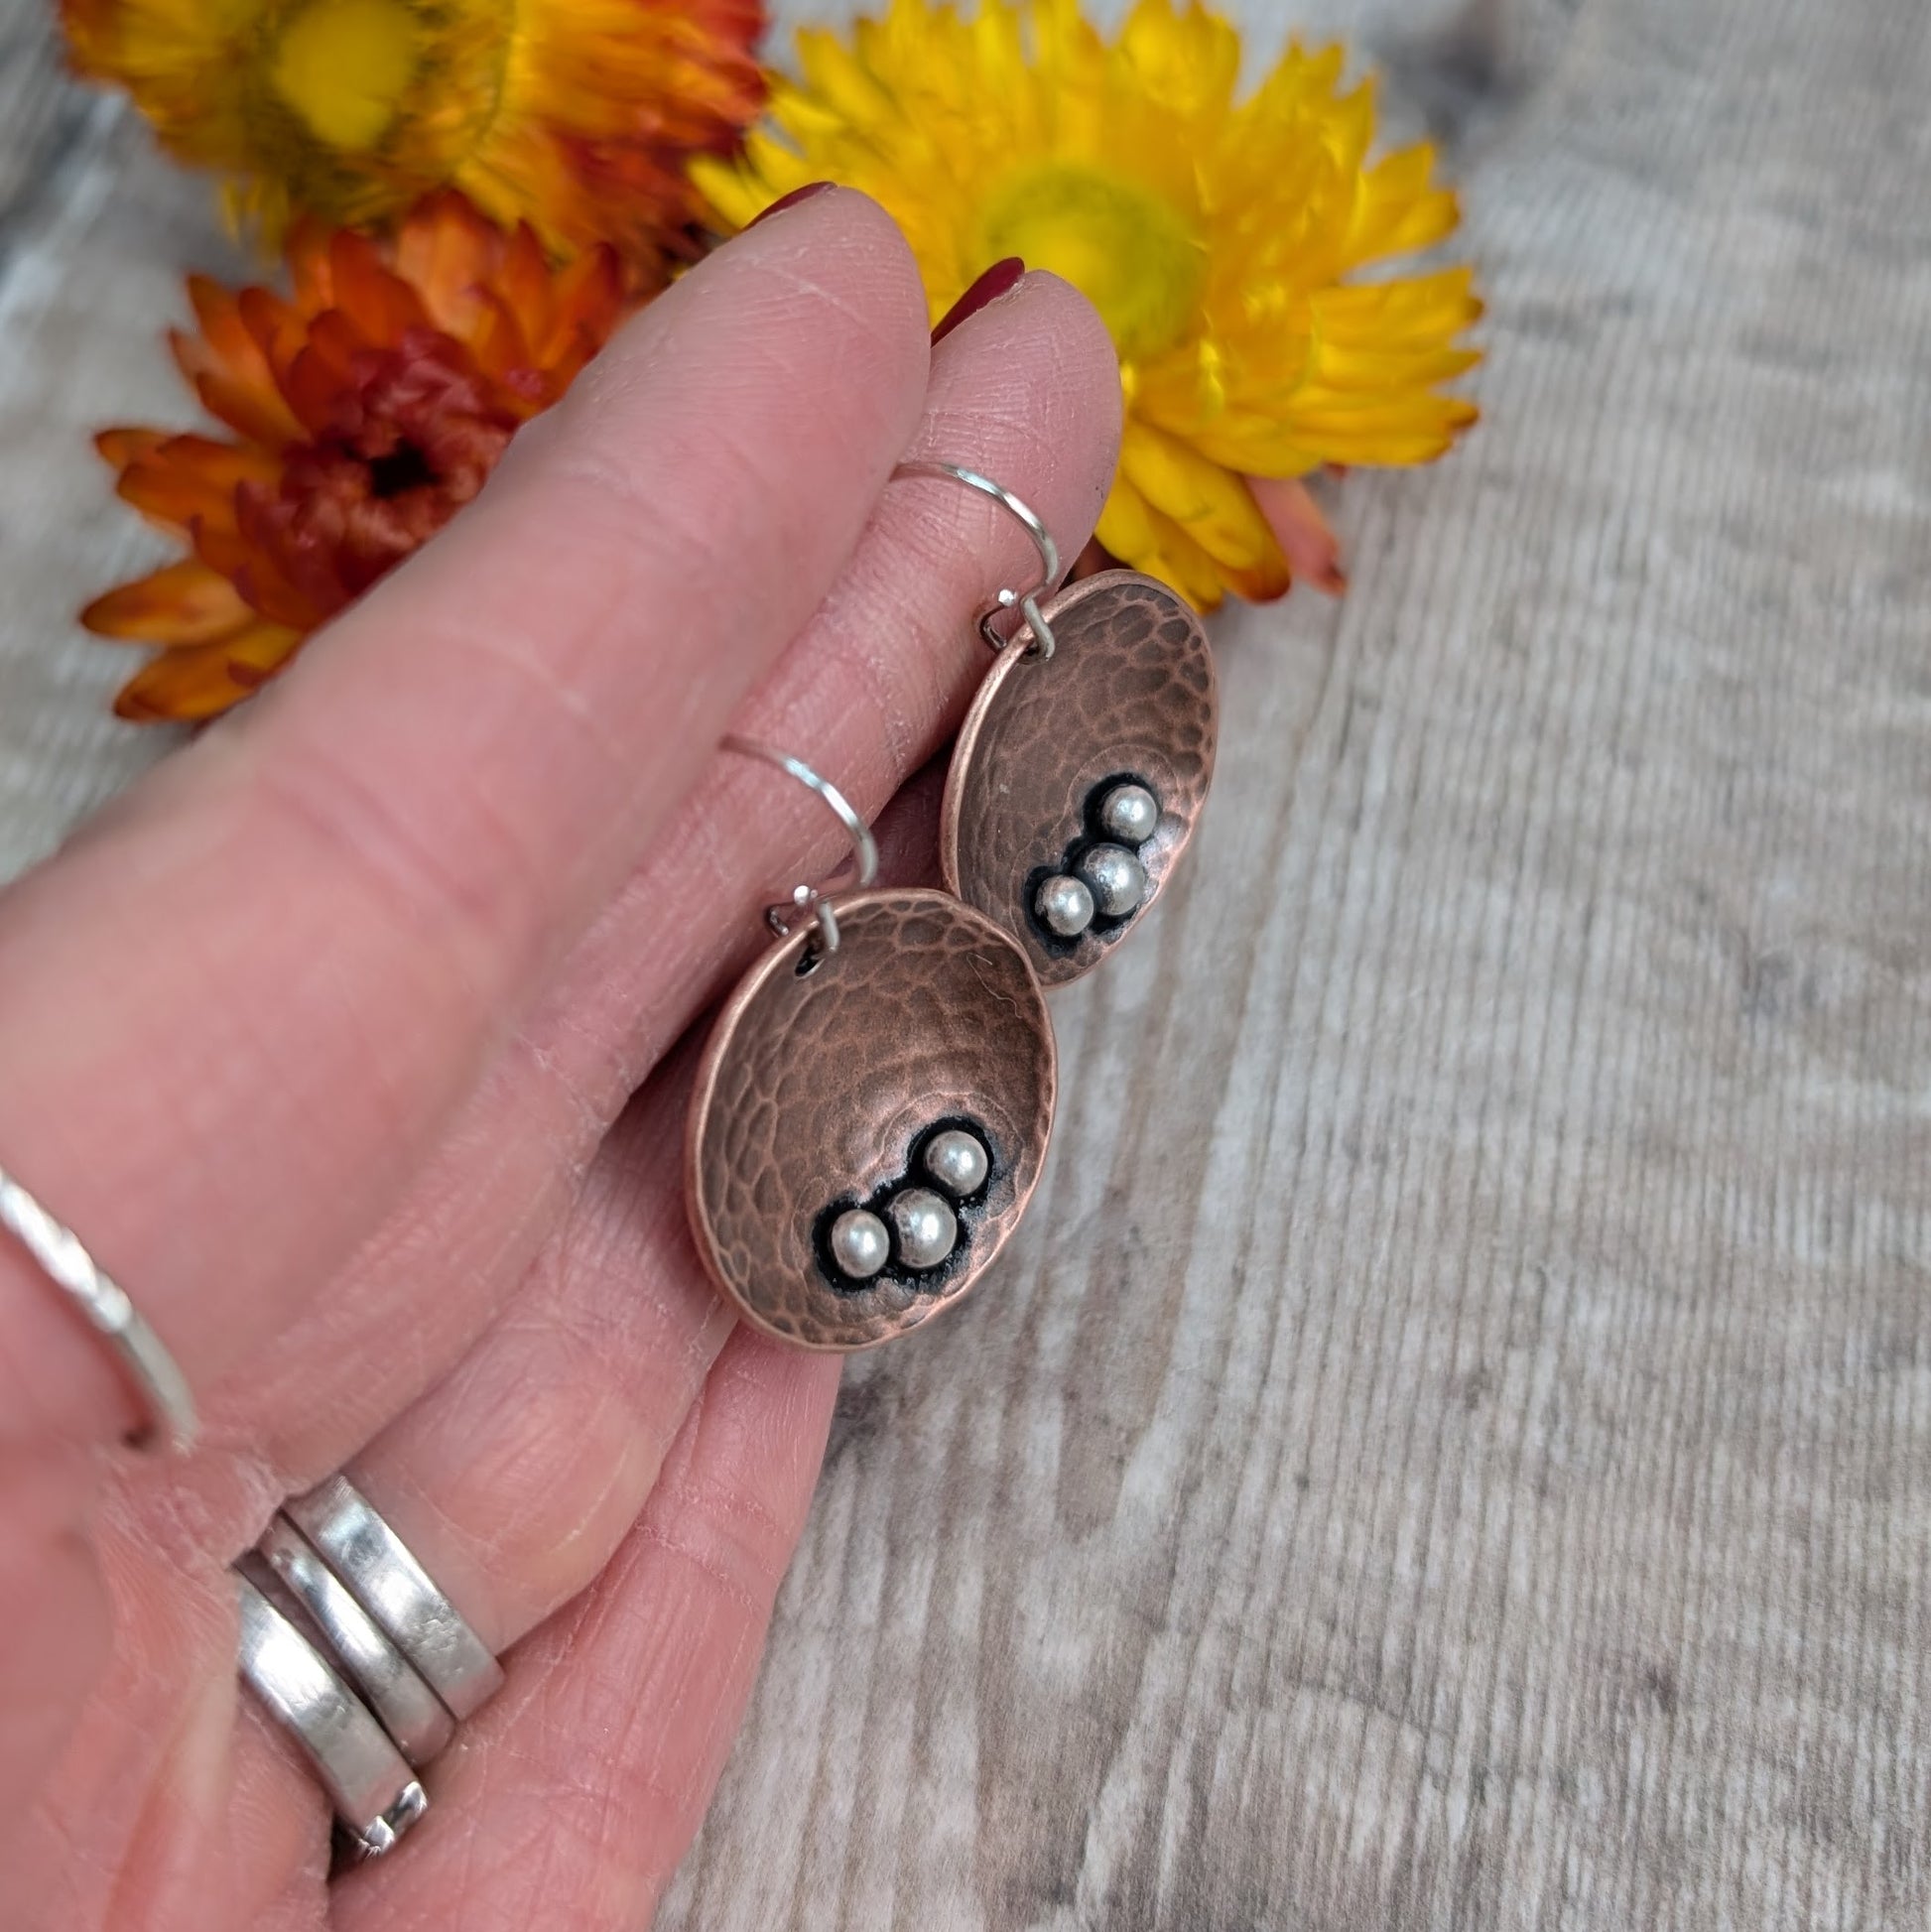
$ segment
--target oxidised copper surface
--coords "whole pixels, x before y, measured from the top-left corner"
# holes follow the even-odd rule
[[[759,1328],[812,1349],[848,1351],[872,1347],[919,1325],[964,1297],[1005,1243],[1035,1187],[1050,1133],[1056,1087],[1056,1048],[1040,988],[1023,953],[1000,928],[942,892],[893,888],[835,900],[841,946],[800,976],[817,932],[809,923],[761,959],[729,999],[707,1045],[688,1123],[687,1176],[690,1216],[700,1252],[715,1282]],[[965,1241],[948,1269],[843,1286],[821,1249],[819,1229],[832,1208],[864,1202],[906,1175],[917,1142],[937,1123],[971,1123],[990,1148],[992,1171],[982,1191],[959,1211]]]
[[[1050,661],[1010,647],[988,673],[961,732],[948,779],[941,829],[941,861],[948,886],[1019,939],[1044,986],[1066,983],[1090,970],[1143,917],[1189,840],[1210,787],[1217,739],[1217,689],[1211,649],[1199,619],[1175,591],[1135,572],[1109,572],[1084,580],[1043,606],[1058,643]],[[1039,879],[1092,839],[1095,793],[1112,780],[1129,777],[1150,786],[1162,807],[1157,831],[1139,850],[1150,884],[1139,912],[1069,941],[1046,933],[1031,910]]]

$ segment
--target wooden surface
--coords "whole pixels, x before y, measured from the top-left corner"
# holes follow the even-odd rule
[[[742,1742],[660,1924],[677,1932],[862,1928],[1922,1927],[1931,1908],[1931,28],[1920,0],[1385,0],[1295,12],[1353,33],[1451,145],[1491,309],[1481,431],[1433,473],[1350,478],[1338,497],[1355,587],[1339,606],[1306,595],[1218,625],[1230,730],[1203,840],[1151,929],[1105,973],[1059,998],[1068,1106],[1017,1259],[944,1331],[851,1369],[821,1493]],[[200,192],[156,167],[117,112],[52,84],[30,0],[0,14],[0,871],[18,867],[160,746],[103,716],[121,659],[70,631],[70,608],[145,554],[82,446],[100,419],[181,420],[153,330],[182,263],[222,258]]]

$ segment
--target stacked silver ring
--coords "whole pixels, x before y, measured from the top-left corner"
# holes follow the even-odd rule
[[[235,1565],[240,1616],[241,1677],[299,1746],[330,1799],[354,1857],[373,1857],[388,1851],[426,1812],[428,1799],[417,1774],[448,1745],[459,1721],[473,1714],[504,1681],[496,1659],[389,1524],[345,1478],[337,1476],[285,1504],[255,1547]]]

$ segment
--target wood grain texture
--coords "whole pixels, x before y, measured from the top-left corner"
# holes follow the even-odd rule
[[[114,720],[106,707],[138,658],[83,639],[72,615],[86,599],[171,551],[112,495],[110,473],[88,446],[92,431],[116,421],[190,426],[193,417],[161,337],[167,324],[189,320],[182,269],[233,270],[239,260],[213,220],[205,188],[156,161],[139,123],[113,100],[64,81],[42,0],[0,0],[0,877],[11,876],[53,846],[67,827],[168,749],[170,733],[145,736]]]
[[[1451,140],[1488,296],[1482,427],[1449,464],[1411,477],[1352,476],[1336,497],[1354,588],[1219,622],[1224,723],[1217,794],[1191,858],[1132,948],[1054,1003],[1064,1050],[1061,1133],[1024,1235],[966,1311],[849,1372],[831,1457],[747,1725],[705,1831],[659,1918],[668,1932],[824,1928],[1696,1928],[1922,1926],[1931,1899],[1931,30],[1919,0],[1365,0],[1294,13],[1353,32],[1389,71],[1390,104]],[[151,333],[181,260],[219,252],[196,194],[148,163],[123,120],[53,87],[11,3],[0,82],[0,854],[17,867],[156,747],[101,716],[114,655],[70,638],[66,613],[139,548],[78,444],[84,425],[178,407]],[[1254,0],[1245,17],[1272,38],[1286,16]]]

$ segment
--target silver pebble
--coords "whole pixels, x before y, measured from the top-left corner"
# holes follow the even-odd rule
[[[1158,801],[1150,790],[1136,783],[1121,783],[1107,792],[1100,803],[1098,816],[1101,827],[1110,837],[1130,845],[1138,845],[1150,838],[1157,828],[1160,812]]]
[[[1062,938],[1076,938],[1087,930],[1094,914],[1094,894],[1081,879],[1063,874],[1050,877],[1040,886],[1035,903],[1039,917],[1050,931]]]
[[[937,1193],[924,1188],[909,1188],[890,1199],[886,1209],[897,1234],[899,1258],[913,1270],[937,1267],[951,1254],[957,1239],[958,1223],[952,1207]]]
[[[853,1279],[868,1279],[878,1273],[889,1259],[890,1239],[885,1223],[876,1215],[864,1209],[851,1209],[840,1215],[833,1224],[830,1241],[834,1260],[843,1274]]]
[[[985,1183],[989,1169],[989,1159],[986,1148],[972,1132],[957,1128],[947,1130],[935,1136],[925,1149],[923,1164],[928,1175],[955,1198],[971,1196]]]
[[[1080,872],[1098,910],[1109,917],[1118,918],[1134,912],[1144,900],[1148,884],[1146,870],[1137,855],[1120,845],[1104,844],[1092,848],[1081,862]]]

